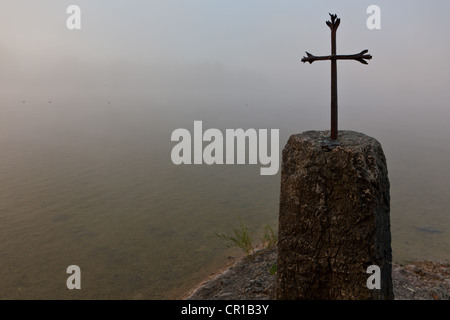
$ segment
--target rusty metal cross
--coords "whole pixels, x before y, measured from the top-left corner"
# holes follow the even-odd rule
[[[327,56],[315,56],[307,52],[306,51],[307,57],[303,57],[301,61],[304,62],[309,62],[311,65],[314,61],[325,60],[331,60],[331,140],[337,140],[338,136],[338,127],[337,120],[338,116],[337,105],[338,98],[337,93],[337,60],[355,60],[361,62],[359,63],[368,64],[366,60],[372,59],[372,55],[367,54],[368,50],[364,50],[357,54],[349,55],[336,55],[336,33],[338,28],[340,24],[340,20],[336,14],[329,14],[331,18],[331,21],[327,21],[326,23],[331,30],[331,55]]]

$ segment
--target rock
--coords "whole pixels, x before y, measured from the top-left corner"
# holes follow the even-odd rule
[[[191,300],[216,299],[222,300],[237,299],[253,300],[268,299],[273,299],[273,294],[275,283],[275,275],[270,274],[270,269],[266,266],[272,265],[276,262],[277,250],[276,246],[269,249],[256,250],[256,256],[247,256],[239,260],[233,265],[229,267],[224,271],[222,270],[217,273],[216,277],[202,283],[184,296],[183,299]],[[213,290],[205,290],[205,287],[213,288]],[[227,294],[232,292],[232,296]],[[222,280],[227,279],[227,281]],[[224,296],[222,295],[228,293]]]
[[[388,173],[385,157],[380,142],[363,134],[351,131],[339,131],[338,143],[329,143],[325,131],[309,131],[301,134],[291,136],[283,151],[279,221],[278,262],[275,294],[277,299],[394,299],[391,272],[392,265],[390,222],[390,201]],[[371,264],[381,267],[381,290],[369,290],[365,284],[369,276],[366,271]]]
[[[442,263],[426,261],[417,261],[412,264],[404,266],[394,265],[392,275],[395,295],[396,299],[403,300],[450,300],[450,282],[445,281],[450,278],[450,263]]]
[[[259,263],[252,259],[245,257],[236,262],[236,267],[233,272],[228,268],[225,272],[221,270],[213,277],[195,287],[180,298],[190,300],[270,300],[274,299],[274,289],[276,280],[275,276],[270,274],[268,265],[273,265],[277,260],[277,247],[266,249],[259,252],[259,256],[264,263]],[[395,300],[450,300],[450,263],[442,263],[426,261],[417,261],[413,263],[405,266],[392,263],[393,270],[392,274]],[[261,279],[261,291],[255,292],[246,289],[247,284],[254,279]],[[211,290],[204,290],[204,286],[208,286]],[[223,282],[222,279],[227,279],[227,282]],[[414,293],[408,289],[407,288],[414,290]]]
[[[219,300],[225,300],[232,299],[233,297],[233,293],[229,292],[224,292],[226,293],[223,293],[216,298]]]

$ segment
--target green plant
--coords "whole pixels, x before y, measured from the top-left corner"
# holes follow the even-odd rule
[[[234,229],[234,235],[226,235],[223,233],[215,233],[216,236],[222,238],[232,241],[230,242],[232,243],[227,246],[232,247],[236,246],[242,249],[247,255],[254,254],[255,250],[252,244],[252,240],[248,232],[247,228],[243,223],[240,217],[239,218],[241,224],[240,229]]]
[[[262,240],[264,249],[265,248],[270,248],[277,244],[277,234],[275,234],[271,226],[270,225],[266,225],[265,229],[265,233],[263,238]]]
[[[271,267],[269,271],[271,275],[275,275],[275,274],[277,271],[277,263],[274,263]]]

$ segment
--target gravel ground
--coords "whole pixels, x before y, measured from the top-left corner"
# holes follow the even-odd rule
[[[276,276],[269,272],[276,262],[277,256],[276,248],[259,250],[257,255],[241,258],[217,273],[213,275],[182,297],[182,299],[193,300],[268,300],[273,299]],[[393,264],[393,270],[392,274],[393,280],[394,295],[396,300],[450,300],[450,263],[438,263],[427,261],[419,261],[406,265]]]

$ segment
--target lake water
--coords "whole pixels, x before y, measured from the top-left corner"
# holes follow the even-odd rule
[[[227,262],[227,256],[242,254],[238,249],[227,249],[227,242],[214,236],[216,232],[230,233],[238,226],[240,216],[258,242],[267,224],[277,227],[280,176],[259,176],[259,165],[176,166],[171,163],[170,152],[174,144],[169,138],[175,128],[193,129],[193,120],[203,120],[203,128],[280,128],[280,150],[291,134],[313,129],[323,129],[308,111],[271,108],[270,103],[222,100],[212,101],[189,101],[194,107],[181,108],[177,101],[155,106],[146,101],[132,100],[114,100],[58,101],[6,101],[0,110],[0,299],[175,299]],[[396,262],[424,259],[446,261],[450,260],[450,220],[449,216],[450,182],[448,130],[444,120],[425,126],[417,126],[420,115],[406,119],[402,126],[394,122],[378,121],[381,115],[366,110],[346,116],[340,127],[363,132],[378,139],[382,144],[387,158],[391,185],[391,222],[393,257]],[[81,267],[82,290],[69,291],[66,287],[66,267],[74,264]]]

